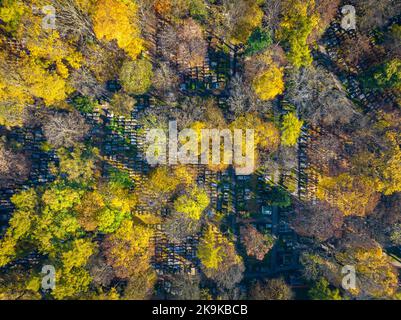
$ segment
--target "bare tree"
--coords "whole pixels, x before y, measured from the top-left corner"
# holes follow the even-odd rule
[[[289,81],[291,85],[288,89],[288,98],[297,108],[300,114],[313,125],[333,126],[346,124],[350,122],[357,113],[354,109],[352,102],[348,99],[344,90],[338,79],[332,74],[321,67],[309,67],[296,72],[291,75]]]
[[[43,126],[44,135],[49,143],[57,148],[62,147],[72,147],[77,143],[82,141],[88,132],[90,127],[85,122],[84,118],[77,112],[72,112],[70,113],[55,113],[49,116],[46,123]]]
[[[152,83],[158,95],[168,102],[172,102],[176,100],[176,92],[178,88],[179,78],[175,70],[170,67],[168,63],[163,62],[154,70],[154,74],[152,79]]]
[[[0,142],[0,186],[6,186],[11,185],[15,183],[19,183],[27,179],[29,175],[30,171],[31,164],[27,157],[23,154],[19,152],[15,152],[8,148],[6,146],[3,142]]]
[[[295,231],[302,236],[313,237],[320,241],[324,241],[332,237],[341,235],[340,231],[343,224],[343,215],[341,211],[336,208],[332,207],[326,202],[318,202],[316,203],[306,203],[298,204],[295,211],[295,216],[292,217],[291,224]]]
[[[166,236],[173,242],[177,242],[178,243],[182,241],[187,237],[196,233],[200,228],[200,223],[188,217],[184,214],[176,212],[171,215],[167,219],[164,224]]]
[[[175,26],[167,26],[161,31],[159,36],[162,53],[167,60],[171,60],[176,59],[181,68],[185,68],[198,66],[202,66],[207,52],[207,46],[202,29],[193,19],[187,19]]]
[[[88,15],[80,10],[75,4],[74,1],[68,1],[56,0],[52,2],[56,9],[57,13],[57,28],[61,35],[68,37],[72,37],[77,38],[83,42],[85,40],[89,38],[92,39],[96,39],[95,35],[92,28],[92,24]]]

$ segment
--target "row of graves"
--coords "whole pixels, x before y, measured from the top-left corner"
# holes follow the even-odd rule
[[[178,71],[180,79],[179,90],[186,95],[196,95],[205,96],[207,95],[220,96],[225,89],[230,78],[236,72],[238,64],[237,57],[239,48],[226,42],[214,35],[212,31],[208,30],[206,32],[207,51],[200,65],[191,66],[175,57],[172,53],[169,60],[170,65]],[[149,52],[152,58],[157,57],[163,57],[163,49],[157,34],[161,30],[167,28],[171,23],[163,18],[159,17],[156,26],[152,27],[147,37],[151,43]]]
[[[272,276],[279,274],[296,272],[299,268],[299,253],[297,249],[297,234],[289,227],[288,218],[292,211],[291,207],[287,208],[281,208],[270,204],[264,191],[269,188],[271,175],[267,169],[259,169],[253,175],[243,176],[236,176],[235,183],[235,201],[236,223],[237,229],[240,238],[239,226],[246,224],[250,224],[256,228],[259,232],[272,235],[276,240],[275,244],[262,261],[259,261],[251,257],[246,257],[245,252],[243,255],[246,260],[246,266],[245,277],[250,278]],[[240,251],[244,251],[242,247]]]
[[[234,47],[223,42],[212,36],[208,36],[208,49],[202,66],[197,66],[188,68],[182,72],[181,79],[180,89],[183,93],[193,95],[193,94],[202,95],[213,95],[218,96],[223,92],[227,85],[229,78],[235,73],[236,67],[236,61],[237,49]]]
[[[217,97],[220,104],[224,90],[231,75],[235,72],[236,58],[236,49],[210,34],[207,38],[207,50],[202,65],[191,67],[173,57],[169,60],[172,67],[179,71],[180,82],[179,87],[180,92],[185,95],[213,96]],[[167,292],[170,288],[169,275],[182,273],[190,275],[198,274],[200,268],[199,261],[196,256],[196,251],[201,233],[188,237],[180,243],[171,242],[165,235],[163,223],[157,225],[154,241],[155,251],[153,265],[159,276],[159,288]],[[233,176],[235,171],[231,168],[222,172],[214,172],[204,165],[190,165],[196,173],[198,185],[206,190],[210,200],[210,210],[206,213],[211,217],[217,213],[228,217],[234,210]],[[157,36],[153,35],[151,54],[159,57],[163,56],[161,45]],[[157,24],[153,31],[161,30],[168,25],[169,21],[158,19]],[[169,209],[159,213],[164,219],[169,213]],[[144,213],[149,208],[143,208]]]
[[[9,140],[21,146],[27,154],[31,164],[30,174],[27,180],[21,183],[16,183],[5,186],[0,186],[0,239],[6,231],[8,227],[8,223],[13,213],[14,207],[11,201],[11,197],[15,194],[23,190],[38,186],[54,181],[55,177],[49,169],[51,165],[57,165],[58,161],[56,154],[54,150],[44,151],[43,144],[46,140],[41,129],[32,127],[22,127],[9,132]],[[28,268],[33,265],[38,265],[42,256],[38,252],[33,252],[24,257],[13,261],[13,263],[2,268],[7,270],[15,268]]]
[[[322,43],[326,52],[326,57],[314,50],[314,57],[317,62],[336,74],[346,89],[349,97],[363,107],[366,113],[377,111],[385,104],[393,104],[396,98],[392,93],[366,89],[362,87],[358,77],[370,68],[367,60],[360,61],[358,64],[352,64],[344,58],[344,49],[342,45],[346,39],[355,39],[359,34],[358,29],[354,29],[346,30],[341,27],[341,19],[344,17],[339,13],[326,31],[322,38]],[[390,29],[393,25],[401,23],[401,16],[394,16],[382,30],[372,30],[368,35],[370,42],[370,54],[377,53],[378,55],[375,60],[379,62],[383,62],[383,57],[379,50],[375,50],[378,46],[378,39],[382,34]]]

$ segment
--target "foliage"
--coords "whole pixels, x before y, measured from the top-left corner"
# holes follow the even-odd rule
[[[242,243],[245,247],[248,256],[253,256],[259,260],[263,260],[265,256],[273,246],[274,242],[274,238],[269,234],[263,234],[257,231],[257,229],[251,225],[247,225],[240,228],[241,240]]]
[[[299,136],[301,132],[301,129],[303,125],[303,121],[298,119],[294,112],[292,112],[284,115],[282,120],[281,129],[282,133],[281,135],[281,139],[282,145],[287,146],[294,146],[297,142]]]
[[[142,58],[135,61],[125,61],[121,69],[120,74],[120,80],[124,89],[128,93],[137,95],[144,94],[148,90],[151,84],[152,74],[153,76],[152,68],[152,64],[147,60]]]
[[[253,55],[261,52],[268,48],[273,42],[270,30],[261,28],[256,28],[252,33],[248,39],[247,42],[245,52],[246,55]]]
[[[274,279],[270,279],[266,281],[259,281],[254,283],[251,287],[249,291],[250,298],[256,300],[291,300],[293,294],[291,288],[287,284],[284,279],[280,278],[276,278]]]
[[[178,212],[184,213],[185,214],[192,219],[197,220],[201,219],[202,212],[206,209],[210,202],[209,198],[207,194],[204,190],[198,188],[194,188],[188,194],[178,197],[174,203],[174,209]]]
[[[93,17],[93,24],[94,31],[98,39],[104,39],[108,41],[116,40],[119,47],[125,50],[132,59],[136,59],[143,50],[144,48],[144,42],[140,37],[140,30],[138,24],[137,5],[134,1],[114,0],[101,0],[96,2]]]
[[[285,0],[283,4],[283,14],[284,16],[280,24],[280,28],[278,32],[278,37],[279,39],[287,42],[289,47],[288,58],[291,63],[297,68],[310,65],[312,60],[308,43],[308,38],[314,29],[318,26],[319,18],[317,14],[313,11],[315,3],[314,0],[301,1],[303,0],[289,1]]]
[[[308,294],[312,300],[342,300],[342,298],[338,289],[330,289],[329,287],[329,283],[326,279],[322,278],[320,278],[308,292]]]
[[[116,232],[108,236],[104,245],[106,250],[105,252],[108,263],[113,267],[118,277],[123,278],[128,278],[136,274],[144,272],[150,268],[150,260],[152,253],[151,239],[153,234],[153,231],[145,226],[139,225],[134,225],[133,221],[126,219],[120,225]]]

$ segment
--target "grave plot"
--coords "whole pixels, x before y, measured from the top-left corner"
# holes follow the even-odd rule
[[[358,77],[360,75],[368,69],[369,65],[366,61],[361,61],[357,64],[352,65],[344,59],[344,48],[341,46],[346,39],[354,39],[358,35],[358,31],[352,30],[347,31],[342,28],[340,24],[342,16],[338,15],[327,30],[322,40],[326,50],[328,59],[319,54],[314,55],[317,62],[336,74],[344,85],[350,98],[362,106],[368,114],[377,110],[385,104],[393,104],[396,98],[392,93],[386,92],[380,92],[363,88]],[[390,20],[389,24],[382,30],[372,30],[368,37],[371,50],[368,52],[379,54],[380,50],[375,50],[378,46],[376,39],[378,33],[388,30],[393,24],[401,22],[401,17],[397,16]],[[382,62],[383,57],[378,55],[375,59]]]
[[[211,95],[218,96],[222,95],[231,76],[235,74],[237,62],[237,48],[228,45],[211,35],[208,39],[208,46],[207,55],[202,66],[198,66],[180,71],[182,72],[180,89],[184,94],[195,95]]]

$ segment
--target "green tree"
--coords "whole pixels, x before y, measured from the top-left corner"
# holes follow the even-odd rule
[[[312,60],[308,43],[308,39],[314,29],[318,28],[319,20],[319,16],[314,12],[315,0],[297,0],[295,1],[285,0],[282,5],[283,11],[283,18],[280,24],[280,28],[277,34],[279,39],[284,41],[289,45],[288,60],[297,68],[310,65]]]
[[[330,289],[329,287],[329,283],[326,279],[322,278],[320,278],[313,286],[308,292],[309,297],[313,300],[342,300],[342,298],[338,289]]]
[[[135,61],[131,61],[127,60],[123,63],[120,73],[120,80],[124,89],[127,93],[132,94],[138,95],[146,93],[150,86],[151,86],[153,74],[152,69],[152,65],[147,59],[143,58]]]

